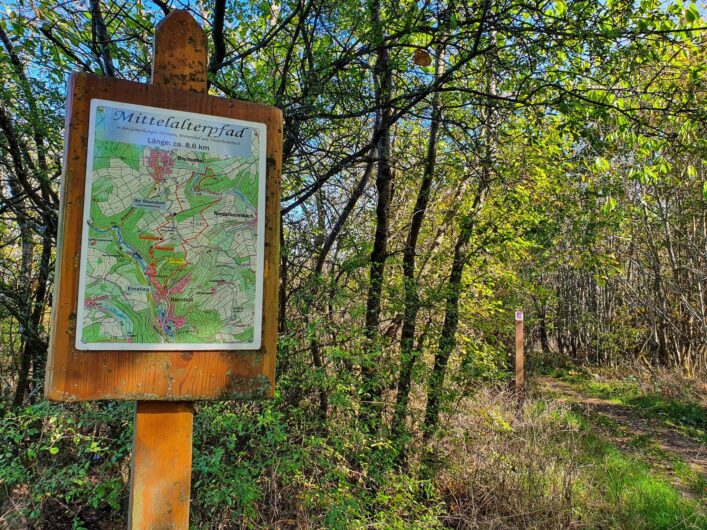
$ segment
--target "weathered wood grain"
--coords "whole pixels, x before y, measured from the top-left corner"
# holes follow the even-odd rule
[[[173,10],[156,26],[153,51],[153,63],[151,84],[156,85],[162,85],[186,91],[206,93],[207,89],[207,68],[208,46],[207,35],[190,14],[184,10]]]
[[[149,401],[141,401],[136,404],[134,426],[135,432],[133,441],[129,515],[128,530],[187,530],[189,526],[189,510],[192,452],[193,408],[192,403],[184,403]]]

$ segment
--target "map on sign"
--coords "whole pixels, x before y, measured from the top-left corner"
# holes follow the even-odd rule
[[[79,284],[76,348],[80,350],[199,350],[254,349],[260,348],[263,286],[266,125],[200,114],[93,99],[91,103]]]

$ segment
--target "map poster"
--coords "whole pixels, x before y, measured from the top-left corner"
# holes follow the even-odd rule
[[[78,287],[76,350],[252,350],[261,348],[265,215],[266,131],[265,124],[92,98],[90,106],[84,209]]]

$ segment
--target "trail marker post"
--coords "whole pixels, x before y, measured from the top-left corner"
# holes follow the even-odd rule
[[[517,310],[515,313],[515,389],[518,394],[522,394],[524,390],[525,386],[524,361],[524,314],[522,310]]]
[[[282,113],[277,108],[207,95],[207,35],[187,11],[173,10],[155,29],[152,82],[145,84],[81,73],[72,75],[68,86],[65,154],[51,335],[45,387],[46,398],[55,401],[104,400],[136,400],[128,525],[132,530],[188,529],[194,400],[248,400],[273,396],[277,331]]]

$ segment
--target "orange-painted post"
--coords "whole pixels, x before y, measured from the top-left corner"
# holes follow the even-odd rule
[[[188,530],[191,475],[192,446],[193,404],[189,402],[137,401],[135,414],[128,530]],[[174,9],[156,28],[154,41],[152,83],[182,90],[207,93],[207,78],[206,74],[208,47],[206,34],[188,12]]]
[[[517,393],[522,394],[524,390],[525,386],[524,361],[524,322],[523,324],[524,316],[522,311],[518,310],[515,314],[515,389]]]
[[[135,412],[131,483],[130,487],[129,530],[187,530],[189,526],[189,512],[192,448],[193,404],[188,402],[137,401]]]

